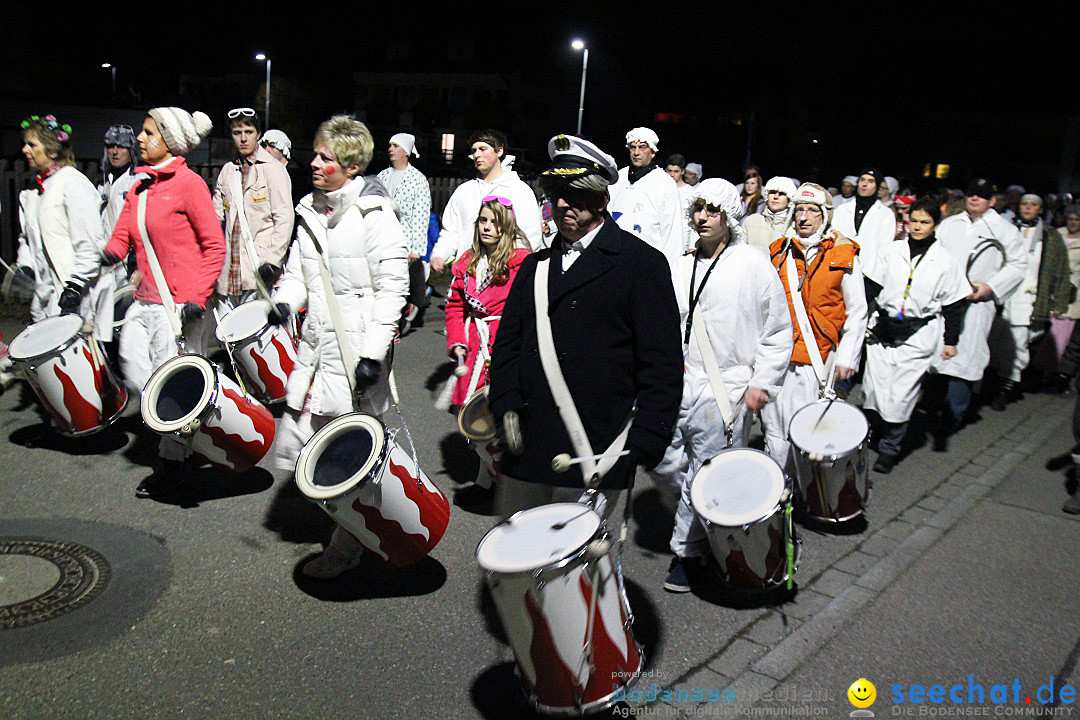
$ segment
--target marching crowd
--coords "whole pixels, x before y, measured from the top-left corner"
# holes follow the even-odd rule
[[[495,436],[469,440],[480,458],[477,487],[491,494],[502,518],[526,508],[587,496],[605,517],[622,501],[640,464],[678,499],[667,590],[688,591],[709,547],[689,495],[694,476],[722,450],[747,446],[752,423],[760,423],[766,453],[794,479],[791,418],[822,397],[844,399],[860,379],[879,473],[889,473],[903,456],[905,437],[920,397],[931,416],[938,450],[968,420],[975,391],[988,379],[994,410],[1018,398],[1022,379],[1065,393],[1079,360],[1080,207],[975,178],[962,190],[918,194],[872,167],[844,179],[839,190],[749,168],[740,184],[703,176],[702,166],[674,153],[659,164],[659,137],[643,126],[626,133],[627,167],[588,140],[559,134],[549,142],[550,167],[539,177],[539,195],[512,170],[501,133],[482,129],[469,138],[476,178],[458,185],[443,212],[437,239],[429,249],[430,190],[426,177],[409,162],[419,155],[414,136],[400,132],[389,139],[389,168],[366,175],[376,144],[364,124],[349,116],[333,116],[317,129],[310,168],[313,191],[295,202],[290,174],[291,141],[281,130],[264,130],[254,109],[236,108],[225,119],[236,152],[210,189],[183,158],[213,127],[209,117],[171,106],[150,109],[140,129],[114,124],[105,135],[99,187],[73,167],[69,126],[46,114],[23,121],[24,153],[37,185],[19,194],[21,232],[17,261],[7,281],[28,299],[33,323],[64,313],[84,317],[83,331],[102,343],[128,389],[138,397],[155,371],[178,352],[205,354],[219,319],[247,303],[264,300],[266,325],[292,327],[295,360],[280,398],[287,405],[274,439],[275,466],[292,470],[306,441],[335,418],[358,409],[379,418],[392,404],[392,343],[429,303],[428,275],[450,276],[446,308],[447,356],[457,365],[443,398],[455,410],[479,400],[487,406]],[[140,498],[173,492],[191,477],[190,444],[164,433],[160,468],[135,489]],[[331,578],[359,563],[361,544],[339,526],[325,551],[302,570],[311,577]],[[125,287],[132,298],[114,319],[114,301]],[[1080,513],[1080,497],[1072,497],[1063,509]]]

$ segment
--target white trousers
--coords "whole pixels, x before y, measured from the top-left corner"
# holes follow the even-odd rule
[[[995,371],[999,376],[1016,382],[1020,381],[1022,372],[1028,365],[1030,361],[1030,327],[1026,325],[1013,325],[997,316],[991,329],[989,340],[993,366]]]
[[[820,385],[812,366],[790,364],[778,397],[775,402],[769,403],[761,410],[762,422],[765,429],[765,448],[767,453],[782,466],[789,477],[795,477],[794,464],[790,457],[790,443],[788,436],[790,422],[795,413],[803,407],[819,399],[820,393]]]

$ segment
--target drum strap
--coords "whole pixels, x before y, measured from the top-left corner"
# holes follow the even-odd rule
[[[537,334],[541,362],[550,390],[575,452],[582,459],[583,475],[587,484],[594,480],[599,480],[613,467],[625,445],[633,417],[632,412],[598,464],[595,459],[586,459],[595,455],[560,367],[555,348],[549,315],[548,280],[550,257],[537,263],[534,286],[534,298]]]
[[[700,316],[699,303],[694,302],[690,325],[692,334],[696,337],[698,348],[703,360],[705,369],[728,436],[728,444],[731,445],[731,435],[735,418],[735,412],[731,404],[728,392],[720,371],[704,320]],[[684,269],[683,276],[689,286],[692,282],[692,271],[696,258],[696,252],[687,256],[689,265]],[[702,281],[702,286],[708,280],[707,274]],[[693,294],[693,288],[688,286],[688,291]]]
[[[238,165],[230,178],[229,184],[230,190],[237,212],[237,216],[240,227],[240,232],[253,274],[257,290],[265,300],[272,302],[271,296],[258,271],[259,263],[259,258],[252,234],[246,217],[244,195],[242,185],[242,175]],[[256,172],[253,164],[249,172]]]
[[[145,222],[148,188],[138,193],[137,218],[137,224],[138,230],[143,240],[143,246],[161,302],[179,347],[183,345],[182,325],[172,296],[147,231]]]
[[[790,297],[797,323],[819,384],[827,383],[826,371],[815,336],[804,305],[792,251],[787,248],[785,265]]]
[[[340,351],[351,395],[355,405],[355,381],[354,370],[356,362],[353,356],[353,351],[345,332],[345,327],[342,319],[325,253],[321,244],[304,218],[298,214],[297,218],[300,225],[308,234],[317,252],[317,262],[322,280],[331,322]]]
[[[490,354],[488,349],[490,341],[490,330],[488,323],[494,320],[499,320],[501,316],[474,317],[470,314],[465,321],[465,334],[468,338],[470,324],[476,324],[479,344],[477,357],[475,358],[467,390],[466,397],[470,397],[477,388],[481,371],[486,364],[490,362]]]

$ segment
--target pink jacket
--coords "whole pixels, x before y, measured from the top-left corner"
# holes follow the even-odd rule
[[[141,188],[147,194],[146,227],[167,284],[176,305],[191,302],[203,308],[213,289],[225,259],[225,242],[221,224],[217,218],[209,190],[203,179],[187,167],[184,157],[176,157],[162,168],[138,167],[135,172],[148,174],[149,180],[138,184],[129,191],[115,228],[105,250],[114,257],[126,258],[132,242],[135,246],[137,265],[142,277],[134,298],[153,303],[161,302],[145,252],[137,221],[138,196]]]
[[[480,340],[477,322],[493,316],[501,316],[508,294],[523,260],[529,254],[529,250],[519,248],[512,254],[509,264],[509,277],[504,284],[492,284],[478,291],[476,278],[467,274],[472,251],[467,251],[452,265],[452,282],[445,310],[448,353],[457,345],[466,346],[466,365],[470,372],[457,381],[451,399],[452,405],[462,405],[467,398],[471,375],[479,354]],[[486,322],[489,335],[487,349],[489,355],[495,339],[499,321],[498,317]],[[487,383],[488,369],[482,366],[476,388],[483,388]],[[466,335],[466,318],[473,318],[468,324],[468,330]]]

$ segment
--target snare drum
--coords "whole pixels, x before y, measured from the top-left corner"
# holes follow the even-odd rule
[[[275,422],[269,411],[254,399],[243,394],[238,386],[207,358],[196,354],[182,354],[163,363],[148,380],[142,394],[141,413],[145,424],[152,430],[163,435],[176,434],[188,445],[190,452],[209,462],[226,469],[241,472],[255,466],[270,449],[275,435]]]
[[[268,317],[272,304],[264,300],[252,300],[233,309],[220,319],[217,328],[217,338],[229,346],[232,355],[253,395],[265,403],[273,404],[284,401],[288,377],[296,361],[296,345],[286,326],[269,323]]]
[[[495,423],[488,404],[488,385],[472,393],[461,407],[458,414],[458,427],[460,432],[469,439],[485,443],[495,438]]]
[[[93,433],[107,426],[119,417],[127,403],[128,393],[116,380],[95,339],[82,332],[84,320],[76,314],[65,314],[44,319],[29,326],[12,341],[9,351],[13,366],[22,372],[53,420],[59,433],[74,437]]]
[[[736,448],[722,451],[703,465],[694,476],[690,491],[691,505],[705,527],[711,550],[727,583],[745,589],[764,589],[786,582],[794,570],[798,542],[787,514],[791,493],[786,484],[782,468],[769,455],[753,449]],[[788,545],[792,548],[792,567],[788,562]]]
[[[134,301],[134,296],[136,285],[130,281],[126,281],[114,290],[113,295],[113,333],[119,333],[126,321],[126,313],[128,309]]]
[[[864,414],[858,407],[840,400],[821,399],[802,408],[793,415],[789,427],[789,432],[801,494],[809,514],[819,520],[837,522],[851,519],[863,513],[870,497],[868,450],[869,425]]]
[[[499,616],[514,654],[523,691],[539,712],[551,714],[581,714],[610,707],[639,677],[645,658],[631,631],[632,619],[618,572],[615,546],[597,557],[589,552],[594,540],[610,540],[601,517],[588,506],[576,503],[555,503],[519,512],[490,529],[478,545],[475,558],[484,572]]]
[[[353,412],[334,419],[315,433],[300,452],[295,471],[296,484],[305,496],[317,504],[365,547],[393,566],[406,566],[424,557],[438,544],[448,525],[450,507],[447,499],[399,444],[378,418],[362,412]]]

